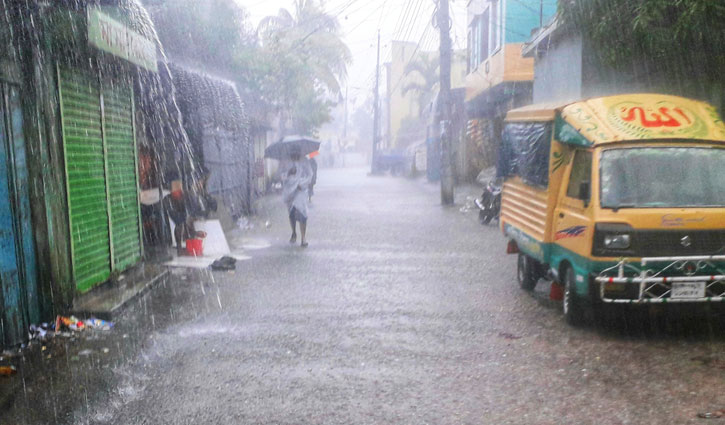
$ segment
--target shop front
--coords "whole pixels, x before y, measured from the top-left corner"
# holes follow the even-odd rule
[[[156,71],[155,47],[152,42],[95,8],[89,8],[87,12],[88,44],[95,59],[90,65],[83,61],[70,61],[57,63],[57,86],[60,108],[65,178],[67,197],[72,277],[76,292],[84,292],[105,281],[114,273],[120,273],[139,262],[142,258],[143,250],[139,200],[138,153],[136,141],[135,107],[133,87],[133,66],[141,66],[151,71]]]
[[[0,4],[0,44],[7,47],[0,49],[0,250],[0,347],[13,347],[27,340],[29,326],[68,312],[77,296],[138,264],[143,257],[142,232],[140,224],[136,104],[145,85],[139,82],[140,76],[157,76],[156,44],[120,22],[131,22],[129,11],[119,8],[97,8],[78,3],[45,3],[41,5],[22,7]]]

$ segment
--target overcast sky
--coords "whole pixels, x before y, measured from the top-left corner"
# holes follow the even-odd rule
[[[353,54],[353,62],[348,70],[350,98],[357,98],[360,102],[372,87],[375,65],[375,48],[377,29],[381,29],[381,64],[390,59],[390,41],[394,39],[421,42],[421,50],[436,50],[438,46],[437,30],[430,27],[431,17],[435,8],[434,0],[325,0],[324,5],[327,12],[338,17],[341,24],[345,40]],[[249,11],[251,21],[255,26],[264,16],[275,15],[280,8],[286,8],[292,12],[294,7],[292,0],[235,0]],[[465,27],[466,23],[465,0],[450,0],[450,7],[453,23],[452,38],[455,49],[465,49],[466,38]]]

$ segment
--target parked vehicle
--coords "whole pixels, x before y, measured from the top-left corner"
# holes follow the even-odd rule
[[[480,198],[479,198],[474,201],[479,210],[479,221],[483,224],[489,224],[493,218],[499,219],[501,203],[501,196],[502,188],[500,179],[496,179],[488,182]]]
[[[390,172],[391,175],[397,176],[404,175],[406,170],[406,157],[402,151],[383,150],[376,153],[374,168],[378,173]]]
[[[506,178],[503,185],[500,227],[509,240],[508,253],[519,253],[517,277],[522,288],[531,290],[546,272],[564,286],[563,308],[566,319],[570,324],[579,324],[592,304],[705,303],[725,301],[725,140],[725,126],[713,107],[704,103],[674,96],[634,94],[589,99],[555,108],[533,105],[508,112],[497,171]]]
[[[406,162],[405,166],[407,175],[412,176],[416,176],[421,173],[425,173],[427,168],[426,158],[427,156],[427,148],[425,140],[412,144],[405,149],[405,156]]]

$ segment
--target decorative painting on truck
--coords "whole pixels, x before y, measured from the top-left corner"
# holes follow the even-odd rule
[[[579,225],[581,226],[574,226],[566,228],[556,232],[555,240],[557,240],[569,238],[573,238],[578,237],[583,235],[586,229],[586,226]]]
[[[561,119],[571,126],[569,133],[561,132],[561,128],[569,128],[561,125],[557,135],[577,134],[595,144],[629,140],[683,139],[725,141],[725,125],[711,105],[694,100],[667,95],[635,94],[604,97],[574,103],[563,108],[560,113]]]
[[[698,138],[706,138],[709,130],[703,119],[690,109],[685,106],[668,101],[660,101],[652,103],[627,101],[610,106],[607,117],[611,126],[635,139],[660,137],[665,138],[679,137]]]

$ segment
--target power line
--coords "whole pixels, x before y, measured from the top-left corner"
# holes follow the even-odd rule
[[[410,12],[413,1],[406,2],[406,6],[401,13],[398,22],[393,30],[392,37],[395,38],[397,33],[398,35],[404,26],[406,22]]]
[[[417,3],[413,1],[406,2],[405,7],[402,9],[392,34],[392,39],[394,39],[398,36],[402,35],[406,38],[410,35],[415,25],[419,19],[423,3],[423,0],[418,0]],[[414,52],[417,52],[420,46],[420,40]],[[387,0],[381,5],[384,7]],[[427,31],[427,27],[423,34],[424,36]],[[387,62],[388,55],[387,53],[385,62]],[[391,52],[390,60],[392,60],[392,54]],[[371,76],[367,80],[371,78],[374,73],[374,71]],[[382,12],[381,14],[381,20],[382,18]]]
[[[348,34],[352,33],[354,31],[364,23],[366,23],[370,17],[375,14],[378,10],[384,7],[386,2],[385,2],[381,4],[383,5],[377,6],[379,7],[375,9],[368,15],[357,25],[350,30],[349,30]],[[381,16],[382,18],[382,13]]]
[[[431,28],[430,26],[427,26],[422,35],[409,59],[404,67],[404,69],[408,67],[411,62],[415,57],[422,43],[424,38],[428,33]],[[401,83],[406,74],[404,72],[393,87],[389,92],[394,92],[398,87]]]
[[[383,3],[383,7],[382,8],[380,17],[378,21],[377,27],[380,28],[380,24],[381,24],[384,13],[385,7],[388,1],[389,0],[385,0]]]
[[[419,0],[418,5],[418,6],[411,21],[408,29],[405,34],[402,38],[403,40],[407,39],[415,26],[415,25],[420,17],[421,9],[422,4],[423,6],[423,0]]]

